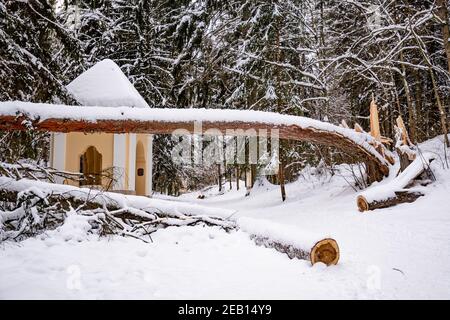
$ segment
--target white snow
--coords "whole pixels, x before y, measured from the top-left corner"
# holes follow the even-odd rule
[[[88,106],[92,105],[108,107],[117,107],[124,106],[142,108],[147,108],[149,107],[143,98],[131,83],[116,63],[109,59],[105,59],[97,63],[89,69],[80,75],[66,86],[68,90],[82,105]]]
[[[310,290],[314,286],[318,275],[325,281],[321,284],[321,290],[327,290],[329,298],[340,298],[342,287],[330,281],[341,267],[320,270],[320,266],[313,267],[306,261],[292,261],[286,256],[272,250],[257,246],[242,232],[228,234],[215,228],[195,227],[168,228],[153,235],[153,243],[148,244],[129,238],[117,238],[100,241],[93,237],[81,242],[76,239],[63,240],[52,235],[38,239],[29,239],[19,244],[5,244],[1,250],[0,279],[0,299],[129,299],[133,298],[150,299],[213,299],[226,298],[241,299],[253,297],[280,299],[320,297],[320,291]]]
[[[325,238],[334,238],[331,236],[318,233],[293,226],[279,223],[273,221],[260,218],[241,217],[237,219],[237,223],[240,229],[251,235],[255,235],[261,237],[268,237],[273,241],[288,245],[292,245],[293,247],[302,249],[309,252],[317,242]]]
[[[355,202],[357,194],[344,180],[350,176],[343,166],[332,176],[305,171],[299,181],[286,185],[288,199],[282,203],[278,186],[266,184],[255,189],[246,198],[245,188],[229,190],[220,195],[217,188],[209,190],[203,200],[197,199],[198,192],[174,198],[175,205],[200,206],[210,213],[227,214],[234,211],[234,218],[249,226],[288,240],[297,235],[316,234],[333,236],[339,243],[341,255],[338,265],[327,267],[320,265],[311,266],[308,261],[290,259],[285,255],[274,250],[256,246],[245,231],[227,233],[217,228],[201,227],[173,227],[159,231],[152,235],[153,243],[147,244],[135,239],[115,237],[99,239],[93,235],[82,237],[79,231],[86,227],[85,222],[70,215],[66,225],[55,231],[50,231],[38,238],[31,238],[19,243],[4,243],[0,245],[0,298],[39,298],[100,299],[104,298],[187,299],[317,299],[450,299],[450,212],[448,201],[450,186],[450,170],[446,168],[442,136],[419,146],[422,151],[436,153],[437,159],[430,165],[438,181],[426,187],[426,194],[413,203],[404,204],[363,214],[358,212]]]

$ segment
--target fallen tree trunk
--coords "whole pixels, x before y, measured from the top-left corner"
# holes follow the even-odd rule
[[[204,134],[209,128],[208,134],[218,134],[232,136],[253,136],[261,134],[267,134],[267,130],[277,130],[279,138],[311,142],[336,147],[353,156],[356,161],[365,162],[369,182],[380,181],[389,173],[390,152],[368,134],[364,132],[358,132],[327,123],[303,117],[284,115],[266,112],[235,110],[201,109],[185,109],[129,108],[85,107],[27,103],[14,101],[12,102],[0,102],[0,130],[39,130],[51,132],[79,132],[132,133],[171,134],[176,130],[185,134]]]
[[[425,171],[430,170],[429,165],[436,157],[430,153],[424,153],[422,157],[418,157],[402,172],[396,177],[389,182],[368,189],[357,196],[357,206],[360,212],[368,211],[392,206],[403,203],[409,203],[413,202],[424,194],[413,189],[407,189],[411,186],[413,186],[417,178],[421,176]]]
[[[369,203],[362,195],[358,196],[357,201],[358,208],[361,212],[391,207],[402,203],[410,203],[414,202],[418,198],[425,195],[423,193],[415,191],[400,191],[396,192],[394,197],[389,197],[385,199],[381,200],[375,200]]]
[[[339,260],[340,256],[339,248],[336,240],[328,237],[317,242],[310,248],[300,248],[290,244],[288,244],[273,240],[268,237],[255,235],[251,235],[251,239],[253,239],[257,245],[263,246],[269,248],[273,248],[279,252],[287,254],[290,259],[298,258],[297,259],[310,261],[312,265],[319,262],[326,264],[328,266],[337,264]]]
[[[241,218],[236,221],[241,230],[250,234],[250,238],[258,245],[274,249],[282,253],[287,254],[290,259],[296,258],[310,261],[312,265],[319,262],[326,264],[328,266],[337,264],[340,257],[340,252],[338,244],[336,240],[328,237],[324,238],[318,235],[307,232],[288,226],[278,224],[260,219]]]

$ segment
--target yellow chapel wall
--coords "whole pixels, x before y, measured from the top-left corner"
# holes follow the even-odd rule
[[[88,134],[73,132],[71,133],[67,133],[66,140],[66,147],[65,170],[72,172],[80,172],[80,158],[89,146],[94,146],[102,155],[102,171],[113,166],[114,135],[107,133],[96,133]],[[106,179],[102,182],[103,186],[107,183]],[[72,182],[71,184],[76,184]]]

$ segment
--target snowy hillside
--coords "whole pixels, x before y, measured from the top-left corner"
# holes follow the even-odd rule
[[[57,230],[48,232],[38,238],[31,238],[19,243],[2,243],[0,251],[0,298],[78,298],[97,299],[101,298],[194,299],[238,298],[257,299],[269,298],[278,299],[354,299],[427,298],[448,299],[450,295],[450,281],[447,275],[450,271],[450,210],[448,206],[448,196],[450,189],[450,172],[447,168],[441,136],[421,145],[420,150],[434,153],[437,158],[431,165],[437,181],[425,188],[425,195],[412,204],[405,204],[363,213],[358,212],[356,205],[356,193],[343,178],[349,174],[343,169],[335,176],[312,175],[305,171],[301,179],[286,186],[289,199],[282,204],[279,195],[279,188],[268,183],[254,189],[249,197],[245,197],[245,191],[228,190],[220,196],[217,189],[211,188],[204,199],[197,199],[198,193],[186,194],[179,198],[162,197],[157,201],[174,200],[172,205],[193,208],[197,205],[207,206],[210,212],[229,216],[248,225],[254,219],[261,225],[267,224],[275,232],[289,230],[287,238],[310,233],[333,236],[339,244],[342,255],[338,265],[327,267],[319,263],[313,266],[308,261],[292,259],[274,250],[256,246],[245,231],[227,233],[215,227],[170,227],[152,234],[152,243],[147,244],[135,239],[116,237],[98,239],[95,235],[86,236],[86,221],[77,216],[69,216],[65,225]]]

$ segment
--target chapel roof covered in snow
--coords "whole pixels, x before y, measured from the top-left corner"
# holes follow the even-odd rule
[[[117,107],[122,106],[144,108],[149,106],[118,66],[115,62],[109,59],[105,59],[97,63],[89,69],[81,74],[69,84],[67,86],[68,91],[82,104],[88,106],[94,106]]]

